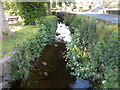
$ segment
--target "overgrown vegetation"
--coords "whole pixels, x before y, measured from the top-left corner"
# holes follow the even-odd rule
[[[43,2],[17,2],[16,5],[17,3],[17,7],[19,11],[18,10],[18,14],[23,18],[21,19],[25,19],[24,20],[25,25],[34,25],[37,19],[39,19],[41,17],[46,16],[46,10],[45,3]]]
[[[16,3],[17,2],[2,2],[3,6],[3,7],[7,12],[8,14],[12,16],[13,15],[17,15],[18,13],[18,9]]]
[[[68,14],[66,13],[64,17],[64,23],[68,26],[70,26],[71,22],[74,20],[75,14]]]
[[[79,16],[75,16],[73,21],[71,23],[73,24],[70,24],[70,30],[74,32],[74,34],[72,34],[72,39],[71,43],[68,43],[67,46],[67,51],[66,58],[67,56],[66,62],[67,60],[67,67],[70,67],[72,71],[71,74],[76,76],[77,77],[83,77],[81,78],[86,79],[90,80],[93,85],[95,85],[95,87],[108,88],[119,88],[118,73],[119,75],[118,64],[119,63],[118,56],[119,45],[118,38],[118,29],[117,25],[106,25],[99,23],[98,22],[95,18],[88,18],[83,16],[77,15]]]
[[[3,31],[2,34],[7,35],[9,34],[9,31],[7,30],[5,31]]]
[[[30,70],[32,69],[31,66],[32,66],[31,63],[33,61],[37,60],[37,59],[40,55],[41,52],[44,48],[46,46],[50,44],[51,44],[52,40],[54,39],[55,31],[57,27],[56,24],[57,26],[56,21],[56,17],[54,16],[49,16],[46,18],[42,19],[39,21],[37,21],[38,27],[40,28],[38,32],[30,39],[27,40],[23,43],[19,45],[18,44],[17,50],[18,48],[18,55],[13,58],[13,63],[12,76],[13,80],[17,80],[20,79],[24,81],[26,81],[26,80],[30,74]]]

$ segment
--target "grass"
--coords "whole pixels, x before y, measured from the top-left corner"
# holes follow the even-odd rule
[[[112,25],[114,24],[108,25],[98,24],[97,27],[97,37],[95,38],[99,38],[101,40],[108,41],[108,40],[110,36],[113,31],[118,31],[118,25]]]
[[[5,40],[0,41],[0,47],[3,47],[1,48],[0,49],[0,54],[2,54],[1,58],[2,57],[6,55],[8,55],[8,53],[14,50],[15,46],[26,41],[27,39],[32,37],[36,32],[37,34],[37,31],[39,28],[35,26],[24,26],[19,29],[21,30],[15,31],[15,35],[12,36],[4,39]]]

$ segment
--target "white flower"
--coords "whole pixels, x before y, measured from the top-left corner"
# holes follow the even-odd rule
[[[105,84],[107,82],[104,80],[103,79],[102,84]]]

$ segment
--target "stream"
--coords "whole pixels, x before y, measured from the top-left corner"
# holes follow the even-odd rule
[[[59,24],[58,25],[58,29],[56,30],[56,34],[54,42],[50,45],[45,47],[41,55],[37,61],[36,62],[35,61],[33,66],[34,70],[31,71],[31,74],[27,81],[23,84],[25,85],[19,86],[19,88],[51,88],[67,88],[73,90],[75,89],[73,88],[89,88],[91,86],[88,81],[80,79],[76,79],[74,76],[70,75],[70,69],[66,68],[66,64],[64,56],[64,52],[66,51],[66,43],[69,43],[71,41],[70,30],[69,32],[69,27],[65,26],[66,25],[61,23]],[[18,86],[14,86],[16,87],[18,88]]]

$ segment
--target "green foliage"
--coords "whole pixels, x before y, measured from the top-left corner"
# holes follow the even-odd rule
[[[2,34],[7,35],[9,34],[9,30],[5,30],[7,31],[3,31]]]
[[[31,61],[34,61],[38,59],[40,55],[40,54],[44,48],[45,46],[49,45],[52,41],[53,39],[51,38],[54,38],[55,32],[57,26],[56,25],[56,17],[52,16],[48,17],[47,16],[47,20],[46,18],[42,20],[43,22],[40,26],[39,32],[35,34],[32,38],[27,40],[27,41],[22,44],[18,45],[18,54],[17,56],[13,58],[13,65],[12,74],[13,80],[17,80],[19,79],[26,80],[30,74],[30,70],[32,69],[31,66]],[[49,27],[45,26],[47,25],[51,25]],[[53,21],[48,21],[51,20]]]
[[[74,37],[71,39],[73,39],[71,43],[67,45],[67,47],[69,51],[67,53],[67,57],[70,59],[67,64],[69,65],[67,66],[70,66],[72,70],[73,68],[74,72],[73,74],[79,76],[83,77],[81,76],[84,75],[84,70],[88,70],[89,66],[88,65],[88,56],[89,52],[88,49],[91,44],[92,46],[92,42],[93,44],[95,34],[94,34],[96,31],[96,22],[94,22],[95,20],[96,19],[92,18],[88,20],[86,18],[86,20],[83,24],[81,21],[83,20],[78,21],[81,23],[80,26],[76,26],[78,29],[75,30],[75,32],[72,37]],[[87,67],[84,66],[87,64]],[[82,17],[81,18],[82,20]],[[77,22],[77,19],[76,20]]]
[[[83,25],[80,24],[83,24],[88,18],[84,16],[80,15],[77,15],[73,20],[70,26],[71,33],[72,32],[76,31],[75,30],[75,28],[78,28]]]
[[[62,2],[57,2],[57,4],[60,6],[58,7],[62,7]]]
[[[70,23],[74,20],[75,14],[72,14],[66,13],[64,17],[64,21],[63,22],[68,26],[70,26]]]
[[[77,23],[76,25],[73,24],[72,28],[74,28],[74,32],[76,32],[72,35],[72,39],[71,43],[68,43],[67,46],[67,52],[66,56],[68,59],[67,63],[67,67],[70,67],[72,71],[71,74],[77,77],[81,77],[81,78],[90,80],[92,84],[93,84],[97,87],[108,88],[117,88],[119,87],[118,82],[119,84],[118,77],[118,71],[119,73],[118,66],[118,62],[119,64],[118,57],[119,44],[118,41],[118,28],[116,31],[116,26],[114,28],[110,28],[112,27],[111,25],[105,26],[104,26],[101,24],[98,25],[98,24],[95,18],[88,18],[86,19],[81,17],[81,19],[77,19],[72,22]],[[111,30],[114,29],[115,29],[115,30]]]
[[[82,26],[81,24],[85,22],[85,20],[89,19],[88,18],[84,16],[80,15],[70,14],[66,14],[64,18],[64,23],[67,25],[69,25],[70,29],[71,32],[74,33],[76,28],[78,29],[81,25]]]
[[[41,17],[45,16],[46,14],[46,9],[44,4],[46,3],[42,2],[17,2],[17,6],[19,11],[18,14],[24,19],[25,25],[34,25],[36,20],[40,18]]]
[[[19,44],[25,42],[26,40],[27,39],[31,37],[35,34],[37,33],[38,29],[38,27],[34,26],[22,26],[20,29],[12,33],[15,33],[11,36],[7,38],[5,38],[5,39],[0,41],[2,44],[2,46],[1,45],[0,47],[2,47],[2,51],[1,49],[0,52],[1,54],[2,52],[2,57],[6,55],[10,52],[13,51],[13,50],[17,44]]]
[[[91,48],[91,52],[90,59],[91,65],[90,65],[92,68],[91,67],[92,71],[90,72],[98,73],[96,74],[101,75],[102,79],[103,77],[102,84],[103,86],[101,87],[110,88],[117,88],[119,87],[118,82],[118,73],[119,75],[118,66],[118,61],[119,63],[118,56],[119,47],[118,38],[118,33],[116,30],[114,33],[113,31],[109,38],[108,42],[103,42],[105,41],[98,42],[95,46]]]
[[[80,11],[83,7],[79,7]]]
[[[56,30],[57,26],[57,22],[56,24],[57,20],[56,22],[56,16],[48,16],[50,17],[46,17],[44,18],[39,20],[39,18],[36,22],[37,25],[41,25],[41,24],[46,26],[47,30],[47,34],[48,34],[50,39],[53,39],[53,35],[55,35],[55,31],[52,30]],[[51,33],[51,34],[50,35],[50,33]]]
[[[52,15],[56,15],[56,11],[52,11]]]
[[[11,15],[17,15],[18,11],[18,9],[16,3],[17,2],[3,2],[3,8]]]
[[[75,9],[77,9],[77,5],[76,7],[75,3],[72,9],[72,11]]]
[[[87,6],[90,8],[88,9],[92,9],[92,6],[91,5]]]
[[[113,31],[118,31],[118,26],[116,25],[104,25],[100,23],[97,25],[97,33],[96,31],[97,36],[96,39],[101,40],[108,41],[109,37]]]

